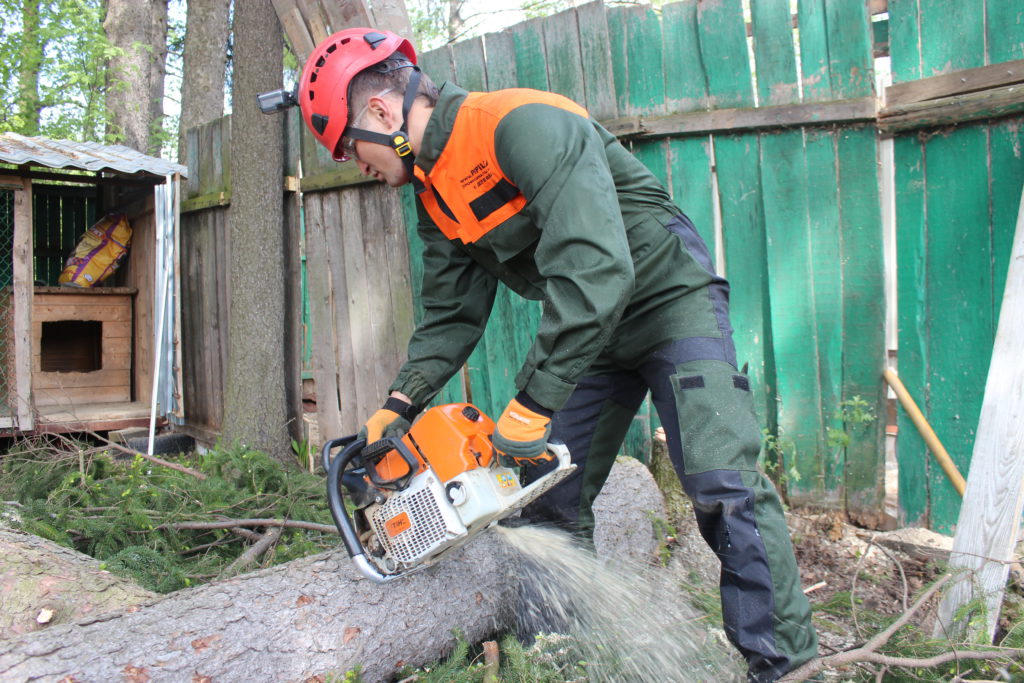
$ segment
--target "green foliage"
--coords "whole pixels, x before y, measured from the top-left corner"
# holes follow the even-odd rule
[[[502,683],[582,683],[587,680],[586,663],[580,661],[575,640],[571,636],[559,634],[538,634],[532,646],[525,648],[514,635],[506,635],[501,643],[500,657],[501,663],[497,678]],[[416,670],[408,667],[399,674],[399,679],[411,679],[419,683],[484,683],[488,675],[481,649],[470,645],[461,634],[456,632],[456,645],[449,657],[443,662]]]
[[[837,409],[833,414],[833,418],[842,424],[843,428],[827,427],[827,443],[829,447],[835,450],[844,449],[849,445],[851,438],[847,430],[874,422],[876,418],[870,404],[858,395],[850,399],[842,401]]]
[[[0,459],[0,498],[20,502],[21,528],[102,560],[111,572],[131,577],[148,589],[164,593],[214,578],[245,550],[250,541],[226,529],[198,530],[169,528],[173,523],[222,519],[257,518],[292,519],[331,525],[321,478],[297,470],[285,468],[264,454],[242,448],[219,448],[201,456],[189,456],[188,465],[207,475],[205,480],[153,464],[138,456],[131,458],[84,443],[42,441],[13,449]],[[270,563],[283,562],[336,546],[336,537],[309,531],[287,529],[270,555]]]
[[[789,481],[799,482],[801,478],[800,473],[795,464],[795,443],[779,430],[777,434],[772,432],[766,428],[762,430],[762,438],[763,446],[759,461],[759,465],[765,473],[783,493]],[[787,469],[786,462],[791,463]]]
[[[101,139],[107,120],[105,101],[106,62],[114,49],[106,39],[103,29],[104,3],[100,0],[0,0],[0,132],[12,131],[28,135],[42,135],[57,139],[70,139],[80,141]]]

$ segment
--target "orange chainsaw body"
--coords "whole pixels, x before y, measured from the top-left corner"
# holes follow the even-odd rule
[[[494,430],[494,421],[468,404],[448,404],[426,411],[401,440],[418,462],[417,470],[410,474],[410,463],[396,450],[390,450],[374,464],[366,465],[375,469],[378,479],[382,481],[395,481],[424,472],[429,465],[443,484],[464,472],[481,467],[487,467],[494,456],[490,438]]]

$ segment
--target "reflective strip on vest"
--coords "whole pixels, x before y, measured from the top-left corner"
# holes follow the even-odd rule
[[[416,166],[415,174],[425,187],[418,195],[430,217],[448,239],[472,243],[523,209],[527,200],[519,190],[502,172],[497,162],[494,146],[496,129],[504,116],[520,106],[537,103],[557,107],[588,119],[586,110],[563,96],[529,89],[508,89],[491,93],[469,93],[461,106],[444,149],[428,175]]]

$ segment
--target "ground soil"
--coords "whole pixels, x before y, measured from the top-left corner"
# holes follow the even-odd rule
[[[821,647],[821,654],[826,655],[858,645],[878,631],[879,622],[902,614],[921,592],[940,575],[953,539],[922,529],[904,529],[892,532],[877,532],[858,528],[847,523],[840,514],[809,514],[793,513],[789,519],[797,562],[800,567],[802,583],[812,604]],[[929,633],[934,619],[934,606],[929,606],[913,621]]]

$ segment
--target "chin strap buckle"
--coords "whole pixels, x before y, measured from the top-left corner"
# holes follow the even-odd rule
[[[402,132],[400,131],[393,134],[391,138],[391,144],[399,157],[406,157],[413,153],[411,144],[407,136]]]

